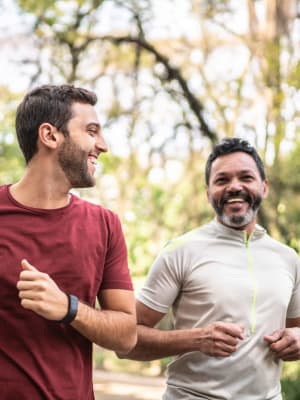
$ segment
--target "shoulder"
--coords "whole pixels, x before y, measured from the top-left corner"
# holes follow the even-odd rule
[[[215,238],[214,229],[213,231],[213,227],[210,223],[199,227],[198,227],[181,235],[178,237],[173,239],[166,243],[161,253],[161,254],[171,254],[188,251],[196,246],[198,249],[207,245],[208,241]]]
[[[4,184],[5,185],[0,185],[0,194],[5,193],[7,192],[8,188],[10,185]]]
[[[76,195],[72,193],[72,205],[78,209],[84,211],[89,214],[95,215],[95,214],[104,218],[109,221],[112,220],[112,221],[118,219],[118,217],[116,213],[109,209],[99,204],[93,203],[88,200],[80,198]]]
[[[78,217],[82,219],[82,222],[93,224],[98,223],[102,228],[105,227],[109,232],[113,232],[116,230],[119,232],[121,228],[121,223],[118,214],[111,210],[98,204],[93,203],[87,200],[80,198],[72,193],[72,202],[73,212],[75,211]]]
[[[291,247],[273,238],[268,234],[267,233],[264,235],[264,239],[266,242],[267,249],[275,251],[278,255],[279,256],[283,257],[290,261],[295,261],[299,262],[300,261],[299,256],[295,250]]]
[[[9,204],[11,203],[10,199],[9,188],[11,185],[12,184],[3,184],[5,185],[0,185],[0,199],[1,205],[5,204]]]

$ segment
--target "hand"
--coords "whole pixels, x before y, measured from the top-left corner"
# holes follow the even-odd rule
[[[60,290],[54,281],[50,277],[48,274],[39,271],[26,260],[21,261],[22,272],[20,273],[19,280],[17,283],[17,288],[19,291],[19,296],[21,300],[21,305],[26,309],[30,310],[43,317],[49,320],[54,320],[59,321],[67,314],[68,308],[68,298],[66,294]]]
[[[237,350],[237,346],[241,339],[243,341],[243,332],[244,328],[238,324],[221,322],[216,322],[204,328],[200,328],[202,333],[199,337],[199,348],[198,350],[207,355],[215,357],[228,357]]]
[[[281,330],[277,330],[270,335],[264,336],[264,340],[268,343],[270,348],[275,354],[279,358],[285,361],[295,361],[300,359],[300,328],[296,327],[291,328],[286,328]]]

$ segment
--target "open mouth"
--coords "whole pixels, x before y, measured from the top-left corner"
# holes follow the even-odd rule
[[[229,198],[227,201],[226,199],[224,203],[230,204],[234,203],[238,203],[245,202],[245,199],[243,198]]]
[[[245,203],[245,202],[251,205],[252,201],[252,200],[248,193],[244,192],[239,192],[241,193],[233,193],[224,195],[224,196],[221,200],[221,206],[223,206],[226,204]]]
[[[93,155],[89,155],[88,158],[89,162],[95,166],[96,166],[97,162],[97,157]]]

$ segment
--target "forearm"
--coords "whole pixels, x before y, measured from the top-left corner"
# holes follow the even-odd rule
[[[138,334],[138,341],[133,350],[126,354],[118,353],[119,358],[124,358],[141,361],[149,361],[175,355],[186,352],[195,350],[197,346],[195,345],[192,330],[174,330],[166,331],[148,327],[139,324],[137,328]]]
[[[98,310],[79,302],[77,316],[71,324],[71,326],[81,334],[91,341],[104,348],[125,353],[132,349],[136,342],[136,319],[134,314],[126,313],[121,311],[105,310]]]
[[[134,296],[132,290],[110,289],[100,291],[99,300],[102,310],[97,310],[79,301],[77,312],[75,319],[71,322],[71,326],[92,342],[110,350],[126,352],[130,351],[136,342],[136,316]],[[22,260],[21,265],[22,269],[17,286],[22,307],[32,311],[44,318],[53,321],[60,321],[65,317],[68,310],[68,296],[59,288],[55,282],[48,274],[40,272],[26,260]]]
[[[236,351],[238,343],[243,339],[243,328],[237,324],[229,323],[225,323],[218,321],[205,327],[179,330],[164,331],[142,325],[138,325],[138,341],[136,347],[126,355],[118,354],[119,357],[133,359],[141,361],[147,361],[194,351],[198,351],[213,357],[227,357]]]

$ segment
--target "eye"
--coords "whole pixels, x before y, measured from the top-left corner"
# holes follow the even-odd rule
[[[88,129],[88,134],[93,137],[95,137],[97,133],[98,132],[94,129]]]
[[[246,182],[250,182],[253,181],[254,177],[250,175],[244,175],[246,176],[242,176],[241,179]]]
[[[227,181],[228,180],[224,177],[220,177],[218,178],[213,182],[217,185],[222,185],[226,183]]]

